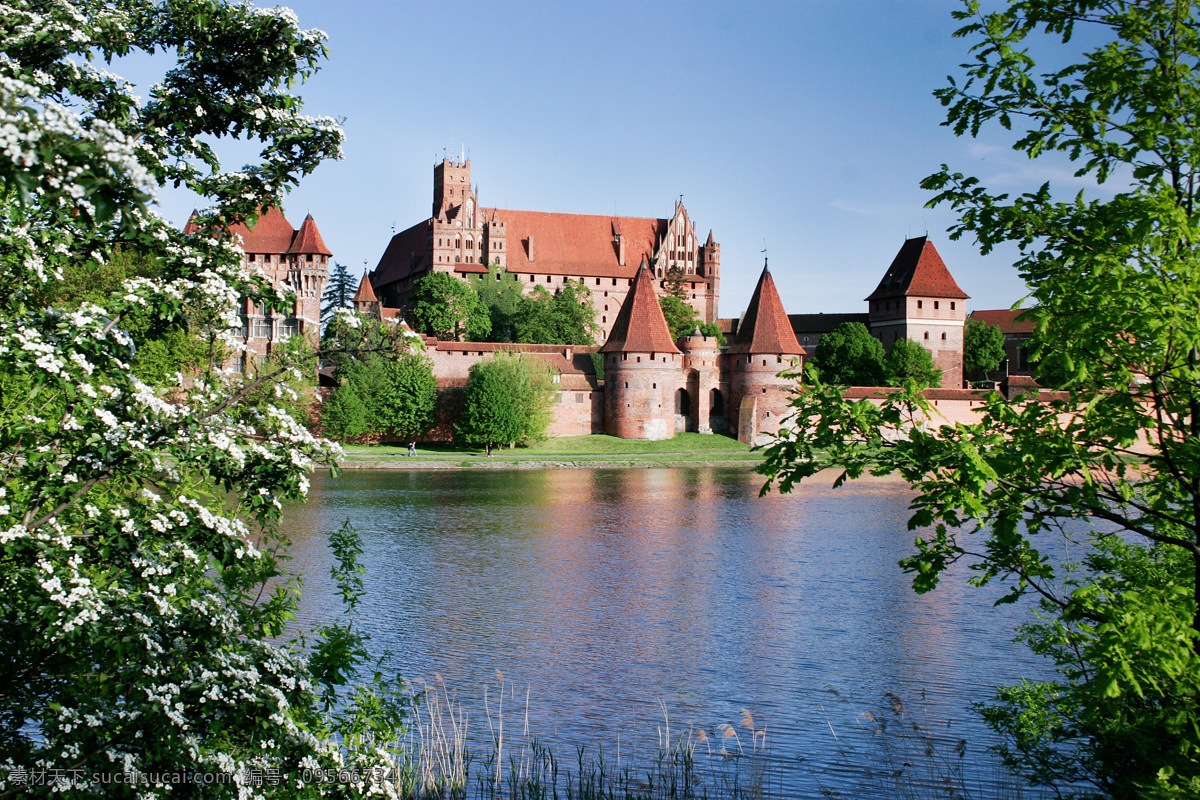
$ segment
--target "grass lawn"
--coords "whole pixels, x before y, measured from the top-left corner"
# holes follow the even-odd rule
[[[586,436],[554,438],[526,447],[496,449],[493,458],[525,460],[556,460],[566,458],[577,460],[603,459],[613,456],[627,456],[650,457],[671,454],[675,460],[736,460],[759,457],[750,453],[749,447],[728,436],[691,433],[679,433],[673,439],[658,441],[629,440],[601,434]],[[419,458],[437,460],[483,456],[483,448],[437,443],[418,446]],[[403,445],[359,445],[349,444],[344,446],[348,459],[406,457],[408,448]],[[661,459],[666,463],[673,459]]]

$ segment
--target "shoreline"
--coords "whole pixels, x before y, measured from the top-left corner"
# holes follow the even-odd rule
[[[735,457],[715,458],[696,457],[692,454],[679,454],[576,456],[517,458],[474,456],[463,458],[450,458],[430,459],[391,456],[361,457],[339,461],[337,465],[340,470],[398,470],[549,469],[710,467],[744,465],[751,468],[763,462],[763,457],[756,454],[749,456],[745,453],[727,454]]]

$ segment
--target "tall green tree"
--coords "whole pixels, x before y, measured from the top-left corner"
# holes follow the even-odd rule
[[[519,354],[497,353],[494,358],[477,363],[471,367],[461,417],[456,427],[456,434],[463,441],[475,444],[507,445],[512,443],[537,441],[545,438],[550,418],[549,410],[554,398],[554,384],[550,370],[542,363]]]
[[[468,281],[488,310],[491,326],[487,341],[500,342],[514,341],[516,320],[525,298],[519,276],[508,272],[505,268],[497,264],[488,267],[487,273],[470,277]]]
[[[328,281],[322,296],[321,321],[325,325],[339,309],[353,309],[353,299],[357,291],[358,285],[353,276],[346,267],[338,262],[334,261],[330,268]]]
[[[999,326],[968,318],[965,323],[964,336],[963,368],[966,375],[977,376],[997,370],[1001,365],[1005,357],[1005,335]]]
[[[1039,598],[1041,619],[1024,626],[1021,638],[1054,662],[1058,676],[1002,689],[983,714],[1007,739],[1002,756],[1025,780],[1066,794],[1127,798],[1192,798],[1200,796],[1200,274],[1200,228],[1196,215],[1200,178],[1200,27],[1195,3],[1158,0],[1127,2],[1025,0],[985,14],[974,1],[965,3],[959,35],[974,42],[964,76],[938,92],[954,132],[973,135],[995,124],[1016,131],[1015,150],[1035,159],[1047,155],[1072,161],[1078,178],[1117,179],[1115,190],[1085,190],[1061,200],[1049,183],[1013,197],[945,167],[922,184],[959,214],[951,236],[972,235],[984,251],[1011,241],[1019,251],[1016,267],[1036,302],[1035,356],[1060,368],[1067,399],[1013,405],[992,397],[978,424],[908,425],[913,416],[937,417],[919,393],[899,392],[881,405],[848,402],[839,391],[819,381],[796,399],[797,422],[769,452],[763,469],[784,491],[828,465],[843,468],[841,479],[895,472],[914,484],[912,527],[922,531],[913,555],[902,562],[920,592],[934,589],[946,567],[970,554],[975,585],[1000,580],[1010,588],[1006,602],[1030,593]],[[1061,550],[1061,525],[1074,526],[1079,555],[1071,566],[1056,565],[1048,553]],[[1040,70],[1033,54],[1054,65]]]
[[[67,0],[51,3],[14,1],[0,5],[0,340],[0,624],[0,794],[28,796],[352,797],[395,790],[374,768],[391,768],[399,751],[404,700],[382,676],[360,691],[349,685],[365,658],[363,638],[352,623],[330,623],[300,642],[287,629],[296,607],[294,591],[274,554],[287,543],[278,526],[283,503],[302,499],[315,464],[332,464],[334,452],[300,425],[271,391],[257,403],[246,402],[259,387],[273,386],[292,363],[243,383],[219,370],[218,345],[235,345],[240,297],[281,311],[295,300],[244,269],[228,226],[254,218],[325,159],[339,156],[343,133],[332,119],[306,116],[292,87],[314,73],[325,54],[324,34],[301,29],[292,12],[210,0]],[[156,387],[137,376],[135,326],[149,333],[188,328],[212,344],[202,378]],[[106,296],[54,300],[64,276],[103,276],[122,253],[140,252],[157,265],[153,274],[119,276]],[[147,207],[156,189],[183,186],[205,200],[198,233],[185,233]],[[333,534],[335,583],[351,611],[358,598],[355,536],[344,530]],[[137,99],[133,86],[107,71],[150,56],[166,75]],[[227,170],[217,153],[232,139],[262,147],[250,165]],[[363,786],[311,780],[317,772],[353,766]],[[91,784],[96,775],[145,776],[148,784]],[[219,778],[212,785],[183,782],[205,774]],[[279,778],[255,785],[255,774]]]
[[[676,340],[682,337],[691,335],[698,326],[703,336],[717,338],[721,345],[726,344],[726,338],[716,323],[702,323],[694,308],[679,298],[671,295],[658,298],[672,336]]]
[[[522,298],[514,321],[515,341],[525,343],[595,345],[598,328],[594,319],[595,313],[590,290],[580,281],[566,280],[561,288],[553,294],[538,286],[532,293]]]
[[[459,341],[465,334],[467,340],[484,341],[491,331],[491,319],[489,311],[473,287],[468,283],[442,272],[434,272],[416,281],[411,295],[412,315],[419,329],[441,340]]]
[[[916,381],[921,387],[935,387],[940,385],[943,371],[935,366],[930,352],[919,342],[909,339],[902,339],[893,343],[884,360],[883,369],[887,384],[894,386],[899,386],[910,380]]]
[[[835,330],[823,335],[818,342],[814,356],[808,366],[809,374],[818,373],[822,380],[830,384],[856,386],[879,386],[885,382],[884,363],[885,354],[882,344],[871,335],[864,324],[856,322],[846,322],[839,325]]]

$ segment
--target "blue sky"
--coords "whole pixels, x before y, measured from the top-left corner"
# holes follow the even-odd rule
[[[982,258],[970,241],[949,241],[950,211],[923,209],[930,196],[917,185],[944,162],[1000,191],[1026,191],[1056,173],[1009,149],[1010,140],[1000,129],[979,140],[959,139],[939,124],[945,113],[932,94],[967,57],[967,42],[954,39],[953,0],[791,0],[787,2],[497,2],[411,3],[310,1],[290,3],[304,25],[328,32],[331,58],[319,74],[301,88],[307,112],[345,118],[345,160],[320,166],[290,197],[284,207],[294,225],[311,211],[336,259],[357,273],[376,264],[391,234],[429,216],[433,165],[444,155],[469,154],[482,206],[577,213],[668,216],[681,193],[692,218],[722,244],[721,316],[740,315],[762,267],[764,239],[775,279],[788,312],[858,312],[906,237],[929,234],[976,309],[1008,307],[1026,294],[1007,249]],[[163,195],[162,212],[182,225],[194,202],[187,196]]]

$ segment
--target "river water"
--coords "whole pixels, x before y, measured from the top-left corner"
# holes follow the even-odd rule
[[[706,732],[702,750],[749,748],[756,739],[742,723],[747,710],[770,750],[773,783],[784,796],[807,797],[829,788],[850,796],[878,796],[869,773],[902,768],[903,750],[882,753],[896,742],[873,734],[897,695],[905,705],[905,719],[932,734],[950,763],[963,763],[976,796],[993,794],[996,769],[983,749],[994,741],[970,710],[970,702],[987,700],[997,685],[1048,675],[1047,665],[1011,640],[1014,626],[1030,618],[1029,604],[992,607],[1001,590],[966,586],[970,570],[957,564],[933,593],[917,596],[896,562],[911,551],[913,534],[907,530],[909,490],[903,483],[872,478],[831,490],[831,477],[820,476],[788,495],[757,496],[763,479],[741,468],[401,471],[353,471],[314,480],[309,503],[287,510],[293,569],[305,576],[300,626],[331,618],[340,610],[330,579],[327,534],[348,518],[364,537],[365,593],[358,616],[376,656],[388,651],[403,674],[418,684],[440,680],[468,708],[473,736],[487,736],[484,686],[493,716],[502,690],[508,731],[526,728],[572,760],[575,746],[603,747],[608,758],[651,750],[665,728]],[[949,752],[961,737],[969,742],[966,759]],[[925,746],[910,735],[907,747]]]

